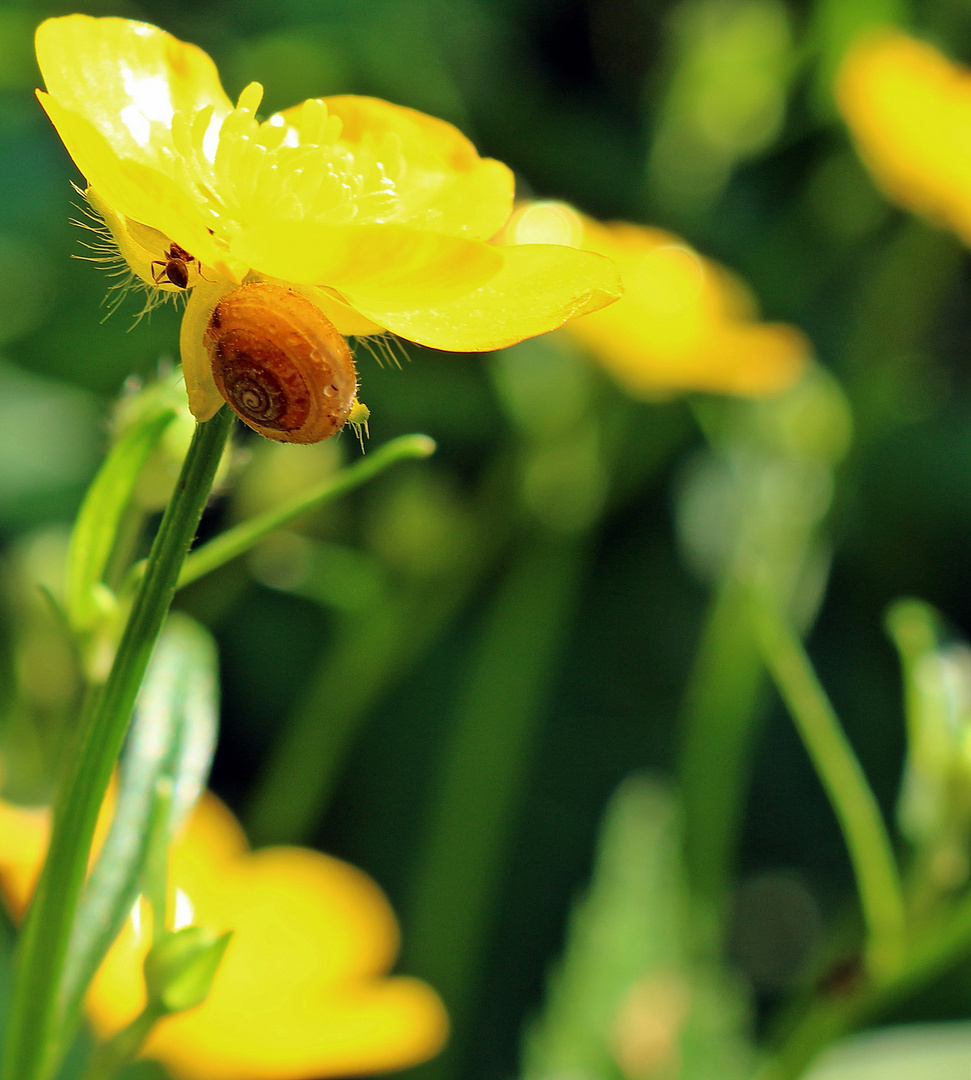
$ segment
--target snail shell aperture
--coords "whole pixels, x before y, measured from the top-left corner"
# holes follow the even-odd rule
[[[357,384],[353,359],[345,339],[313,302],[287,287],[267,282],[246,283],[223,297],[212,312],[204,337],[217,389],[244,423],[268,438],[283,442],[314,443],[335,434],[344,425],[355,399]]]

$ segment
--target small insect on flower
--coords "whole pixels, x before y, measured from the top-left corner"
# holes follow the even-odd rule
[[[153,278],[156,284],[160,285],[166,282],[180,289],[186,289],[189,281],[189,266],[196,262],[195,257],[173,241],[164,255],[163,259],[153,260],[151,264]]]

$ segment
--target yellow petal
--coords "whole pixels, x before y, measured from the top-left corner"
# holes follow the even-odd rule
[[[193,45],[178,40],[153,25],[117,18],[95,18],[80,14],[46,20],[37,29],[35,41],[38,61],[48,91],[62,109],[83,116],[106,140],[116,155],[166,173],[174,147],[171,130],[173,116],[178,112],[192,113],[210,106],[218,116],[227,114],[232,107],[222,88],[215,65],[205,52]],[[104,186],[89,175],[88,180],[104,192]]]
[[[371,321],[354,309],[336,292],[315,286],[311,286],[265,277],[264,280],[272,281],[304,296],[318,307],[342,336],[370,336],[384,334],[384,328]]]
[[[747,395],[773,394],[791,384],[802,371],[812,350],[804,335],[792,327],[755,322],[755,305],[749,290],[725,269],[699,255],[671,233],[628,223],[600,224],[561,204],[537,203],[518,209],[503,234],[503,241],[515,243],[523,236],[554,235],[614,260],[627,290],[619,302],[569,322],[565,328],[634,396],[651,398],[690,389]]]
[[[215,282],[201,281],[191,290],[180,328],[180,348],[183,372],[190,410],[197,421],[203,422],[211,418],[225,402],[218,390],[212,375],[211,362],[204,344],[204,334],[214,309],[219,300],[237,286],[234,282],[224,279]]]
[[[886,32],[866,39],[849,51],[838,76],[837,95],[839,106],[857,141],[862,156],[889,197],[905,207],[951,227],[966,241],[971,244],[971,71],[952,63],[932,47],[899,33]]]
[[[495,242],[507,245],[538,244],[554,244],[583,248],[584,218],[574,208],[564,203],[553,201],[524,202],[515,211],[499,235],[495,238]],[[592,244],[589,250],[597,250]]]
[[[214,832],[206,820],[215,813],[228,813],[215,797],[207,794],[183,840],[173,847],[170,866],[173,882],[191,899],[196,921],[220,929],[235,929],[240,943],[228,958],[213,993],[230,991],[242,1002],[294,996],[299,986],[318,986],[373,976],[388,969],[398,950],[398,934],[395,919],[383,894],[365,874],[346,863],[307,848],[277,847],[254,851],[225,849],[204,834]]]
[[[306,102],[280,114],[285,121],[312,140],[312,131],[319,127],[319,104],[326,106],[327,114],[342,123],[340,142],[365,159],[370,155],[405,162],[405,168],[394,172],[395,211],[384,220],[411,224],[427,230],[485,240],[495,235],[511,214],[515,179],[510,169],[498,160],[480,158],[469,140],[450,123],[373,98],[347,95]]]
[[[79,170],[104,202],[112,207],[116,214],[155,229],[178,243],[202,262],[211,265],[220,258],[200,209],[188,194],[163,173],[140,162],[119,158],[112,145],[84,116],[67,110],[52,96],[39,92],[38,97]]]
[[[515,186],[514,176],[507,166],[493,159],[482,159],[471,171],[459,175],[435,188],[433,193],[429,193],[426,205],[420,208],[417,199],[407,203],[409,214],[402,219],[422,228],[487,241],[500,230],[511,213]]]
[[[475,289],[497,273],[503,261],[498,249],[481,242],[392,224],[334,226],[315,223],[275,223],[244,230],[232,244],[232,254],[262,274],[288,281],[332,287],[345,296],[352,293],[379,307],[405,307],[454,298]]]
[[[302,848],[270,848],[250,854],[238,823],[216,797],[206,793],[171,850],[170,881],[191,906],[196,924],[235,931],[209,997],[201,1007],[158,1024],[143,1051],[160,1060],[181,1080],[301,1080],[387,1070],[414,1064],[432,1055],[444,1041],[447,1023],[440,999],[417,980],[383,977],[397,950],[397,926],[386,899],[371,880],[348,864]],[[95,979],[86,1002],[89,1015],[102,1038],[118,1030],[136,1015],[145,1000],[139,969],[151,932],[143,914],[137,926],[129,920]]]
[[[569,325],[569,333],[584,344],[631,395],[650,399],[687,390],[755,396],[777,393],[793,383],[804,370],[812,349],[804,335],[793,327],[777,324],[726,325],[703,335],[692,335],[687,339],[674,327],[670,329],[651,324],[631,310],[607,317],[610,309],[577,320]]]
[[[342,122],[342,139],[353,144],[360,144],[368,140],[380,141],[390,134],[400,141],[402,154],[408,162],[425,167],[439,167],[458,172],[466,172],[475,168],[480,159],[472,143],[456,128],[447,122],[420,112],[371,97],[351,95],[339,95],[323,99],[330,115],[338,116]]]
[[[170,242],[164,234],[157,230],[122,217],[92,188],[88,186],[83,195],[92,209],[101,219],[111,236],[121,256],[137,277],[151,288],[163,287],[173,291],[173,286],[158,285],[155,272],[158,268],[154,264],[164,258],[164,254],[168,249]]]
[[[48,807],[31,807],[19,806],[0,799],[0,888],[6,908],[18,920],[24,913],[35,888],[49,840],[50,824],[50,811]]]
[[[410,309],[379,307],[350,290],[342,290],[349,302],[370,319],[409,340],[446,351],[486,351],[501,348],[555,328],[575,316],[594,311],[614,301],[623,292],[614,263],[596,254],[554,245],[527,245],[494,249],[502,254],[502,269],[485,284],[451,300],[429,302]]]
[[[23,914],[32,895],[42,868],[50,835],[51,811],[49,806],[23,806],[0,798],[0,893],[8,910],[17,920]],[[115,783],[113,779],[99,813],[93,839],[89,866],[94,862],[110,826],[115,804]]]
[[[415,980],[400,977],[342,986],[331,995],[296,994],[281,1001],[269,1001],[248,1025],[239,1021],[244,1004],[223,999],[218,1010],[208,1002],[196,1012],[161,1022],[146,1044],[145,1054],[161,1059],[179,1080],[305,1080],[397,1070],[426,1060],[441,1048],[447,1033],[447,1019],[439,998],[425,985]]]

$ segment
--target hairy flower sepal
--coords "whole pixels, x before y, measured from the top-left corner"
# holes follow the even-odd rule
[[[614,264],[598,254],[549,243],[500,248],[488,242],[510,217],[513,175],[501,162],[481,158],[461,133],[443,121],[375,99],[349,96],[310,100],[261,122],[256,115],[263,89],[253,82],[232,105],[207,54],[149,25],[121,19],[74,15],[45,21],[37,30],[37,56],[48,90],[37,95],[89,186],[91,204],[100,212],[134,274],[149,287],[191,290],[181,341],[191,410],[201,420],[218,407],[218,393],[199,350],[208,317],[220,296],[245,282],[272,279],[313,293],[313,300],[342,336],[392,332],[417,343],[449,351],[483,351],[504,347],[608,304],[623,292]],[[167,273],[173,245],[187,272]]]
[[[185,283],[180,285],[165,273],[173,243],[159,230],[119,215],[89,186],[83,194],[96,219],[102,223],[110,236],[113,248],[109,245],[104,250],[109,252],[115,249],[135,277],[149,290],[159,290],[176,295],[197,282],[200,274],[198,261],[192,256],[187,260],[180,257],[180,261],[187,263]],[[184,255],[183,249],[177,246],[176,251]]]

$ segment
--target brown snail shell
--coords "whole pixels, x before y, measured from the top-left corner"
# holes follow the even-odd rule
[[[223,297],[212,312],[204,337],[217,389],[244,423],[268,438],[284,442],[315,443],[335,434],[344,425],[355,399],[357,384],[355,368],[347,342],[322,312],[306,297],[281,285],[265,282],[246,283]]]

